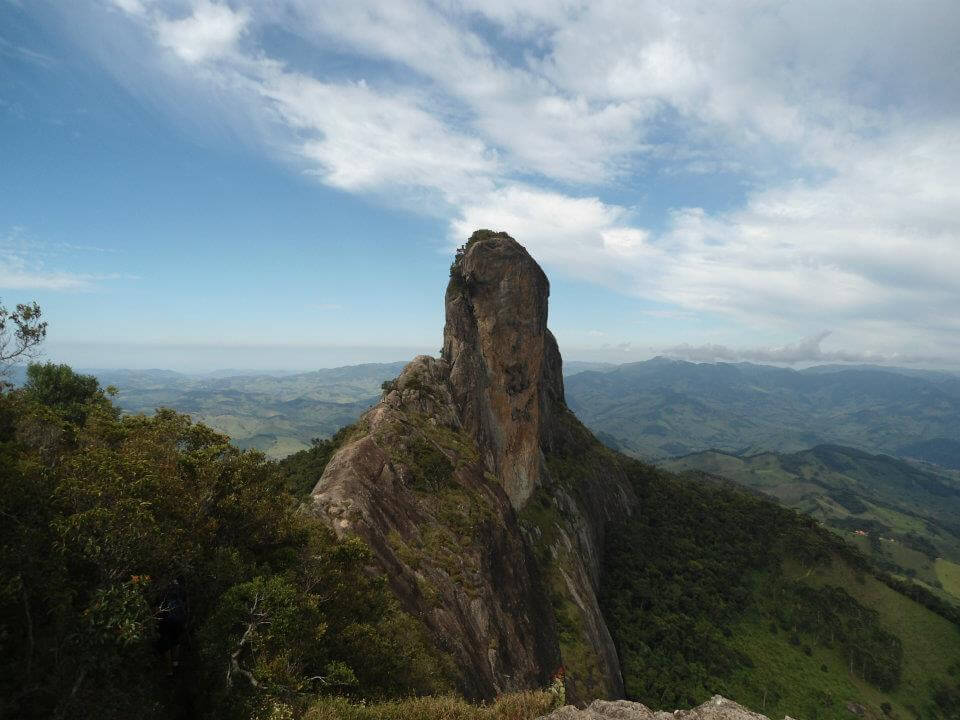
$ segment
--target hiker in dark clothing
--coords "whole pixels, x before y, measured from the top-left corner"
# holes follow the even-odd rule
[[[172,674],[174,670],[179,664],[177,658],[181,639],[186,629],[188,618],[188,610],[186,593],[179,579],[174,579],[161,594],[161,601],[155,613],[157,620],[158,639],[155,643],[156,652],[165,654],[168,662],[168,674]]]

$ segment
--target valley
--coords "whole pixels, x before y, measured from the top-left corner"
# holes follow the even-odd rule
[[[606,372],[588,371],[571,375],[567,384],[571,407],[583,422],[627,454],[654,460],[714,449],[742,455],[768,451],[791,453],[828,443],[879,453],[932,460],[946,467],[960,468],[960,454],[956,453],[960,423],[960,377],[949,373],[891,368],[828,365],[799,370],[745,363],[696,364],[662,357],[647,361],[622,365]]]

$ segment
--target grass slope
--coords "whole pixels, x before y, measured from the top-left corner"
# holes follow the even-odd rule
[[[944,590],[955,597],[960,597],[960,564],[949,561],[939,557],[936,561],[935,568],[936,575]]]

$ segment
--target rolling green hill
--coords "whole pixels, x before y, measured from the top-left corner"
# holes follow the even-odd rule
[[[677,472],[692,471],[725,477],[770,496],[787,506],[811,515],[872,557],[876,563],[894,573],[922,583],[933,591],[960,602],[956,578],[960,567],[960,482],[950,476],[934,473],[885,455],[872,455],[852,448],[824,445],[793,454],[766,453],[740,457],[716,451],[703,452],[663,462],[661,466]]]
[[[697,364],[659,358],[624,365],[570,360],[563,365],[568,404],[605,444],[633,456],[655,460],[715,448],[740,454],[767,451],[793,452],[824,443],[836,443],[873,452],[884,452],[960,470],[960,376],[944,372],[861,366],[824,365],[800,371],[749,364]],[[160,405],[185,412],[232,436],[240,446],[258,448],[277,458],[307,447],[313,437],[326,436],[357,418],[379,395],[382,381],[396,377],[404,362],[349,366],[306,373],[261,373],[227,370],[201,375],[187,375],[167,370],[85,370],[104,384],[119,387],[118,404],[127,412],[150,412]],[[21,382],[23,368],[12,368],[13,384]]]
[[[960,465],[953,443],[960,442],[960,377],[947,373],[865,367],[821,366],[801,371],[750,364],[697,364],[660,358],[628,364],[604,372],[588,371],[573,375],[566,380],[567,401],[581,420],[605,441],[634,456],[657,459],[712,449],[744,454],[765,451],[794,452],[824,443],[835,443],[870,451],[918,457],[913,443],[936,441],[937,454],[926,459],[956,467]]]
[[[919,602],[903,594],[908,588],[876,569],[869,559],[809,518],[728,483],[701,475],[684,477],[635,466],[632,472],[640,502],[639,513],[612,526],[605,558],[602,605],[619,652],[628,696],[656,708],[693,704],[719,693],[772,717],[832,718],[956,718],[960,712],[960,612],[918,590]]]
[[[931,440],[926,440],[909,443],[899,448],[897,454],[901,456],[915,459],[923,462],[930,463],[953,469],[960,469],[960,440],[945,438],[936,438]]]
[[[230,436],[239,447],[259,449],[272,458],[279,458],[309,447],[312,438],[331,436],[338,429],[355,421],[364,410],[378,400],[382,381],[397,376],[405,362],[349,366],[304,373],[276,375],[258,374],[232,374],[228,371],[196,376],[164,370],[91,370],[103,386],[114,385],[120,390],[115,402],[126,412],[152,414],[157,407],[168,407],[184,413]]]
[[[352,423],[379,398],[382,383],[397,376],[405,365],[404,361],[389,363],[368,363],[302,373],[223,370],[202,374],[186,374],[164,369],[86,369],[82,372],[96,376],[102,386],[114,385],[119,391],[115,401],[125,412],[151,414],[156,408],[166,407],[191,415],[194,419],[230,436],[239,447],[257,449],[276,459],[309,448],[312,439],[328,437],[341,428]],[[618,366],[608,363],[571,361],[564,368],[565,373],[612,370]],[[11,367],[10,381],[17,386],[24,382],[25,367]]]

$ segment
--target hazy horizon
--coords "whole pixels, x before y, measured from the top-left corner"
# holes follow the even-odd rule
[[[189,375],[205,375],[230,371],[239,373],[294,374],[366,364],[387,364],[405,362],[420,354],[439,356],[439,348],[383,346],[231,346],[195,345],[174,346],[162,345],[105,346],[98,344],[65,346],[53,344],[34,361],[41,362],[65,363],[79,370],[167,370]],[[960,367],[940,364],[854,361],[833,360],[788,362],[771,358],[691,358],[652,349],[645,351],[619,348],[599,349],[576,348],[565,352],[561,346],[563,363],[596,363],[614,365],[646,361],[658,357],[662,357],[696,363],[742,362],[801,370],[822,365],[875,365],[883,367],[959,373]]]

